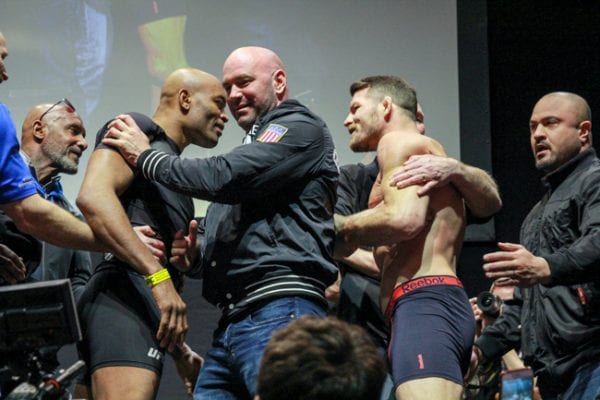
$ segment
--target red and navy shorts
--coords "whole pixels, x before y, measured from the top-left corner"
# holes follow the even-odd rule
[[[425,276],[408,281],[395,289],[385,314],[391,314],[391,335],[388,351],[392,375],[395,387],[410,380],[432,377],[444,378],[462,385],[469,363],[475,332],[475,318],[466,293],[460,281],[454,276]]]

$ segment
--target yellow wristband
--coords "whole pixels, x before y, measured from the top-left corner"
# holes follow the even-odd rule
[[[164,268],[146,277],[145,280],[146,284],[151,288],[155,287],[155,286],[164,281],[171,279],[170,275],[167,269],[165,268]]]

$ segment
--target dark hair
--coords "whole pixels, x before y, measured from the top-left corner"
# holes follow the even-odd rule
[[[373,342],[364,329],[358,326],[352,325],[333,317],[324,317],[304,316],[274,333],[264,351],[258,378],[257,393],[262,400],[334,400],[338,399],[353,400],[363,400],[379,398],[386,372],[386,367],[383,359]]]
[[[400,77],[394,76],[379,75],[377,76],[369,76],[353,83],[350,88],[350,94],[353,95],[358,91],[368,88],[381,96],[390,96],[393,103],[405,111],[411,119],[416,121],[417,103],[417,95],[415,89],[406,81]]]

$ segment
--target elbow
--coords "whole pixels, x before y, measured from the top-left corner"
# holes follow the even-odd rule
[[[423,229],[425,225],[425,218],[418,215],[389,215],[388,217],[390,232],[394,237],[403,240],[410,240],[417,236]]]
[[[102,230],[98,228],[103,225],[103,220],[100,216],[98,209],[98,207],[101,202],[96,193],[95,197],[92,193],[84,191],[80,191],[77,197],[75,202],[78,208],[83,215],[85,220],[95,234],[98,235]]]
[[[496,197],[491,201],[486,202],[483,206],[479,208],[474,206],[472,207],[468,204],[467,204],[473,216],[477,218],[484,219],[490,218],[494,215],[499,212],[503,205],[500,197]]]
[[[76,204],[79,209],[84,215],[87,218],[92,209],[94,202],[93,196],[92,196],[87,192],[81,191],[78,195],[76,199]]]
[[[500,197],[498,196],[495,208],[493,212],[494,214],[500,211],[503,206],[503,203]]]
[[[18,212],[17,214],[11,217],[16,227],[19,231],[32,236],[36,236],[36,225],[34,222],[35,218],[29,218],[25,212]]]
[[[499,194],[494,198],[494,201],[490,202],[486,213],[487,215],[482,216],[484,217],[490,217],[498,212],[502,208],[503,204]]]

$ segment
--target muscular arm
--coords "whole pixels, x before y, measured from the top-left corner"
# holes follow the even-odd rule
[[[298,121],[278,143],[254,143],[238,147],[226,154],[208,158],[182,158],[152,150],[146,151],[139,156],[137,167],[147,179],[161,184],[174,191],[205,200],[224,203],[233,204],[252,199],[261,199],[270,194],[276,194],[301,182],[320,169],[333,175],[334,168],[332,162],[328,172],[322,167],[332,160],[333,149],[324,145],[325,140],[323,130],[319,125]]]
[[[486,171],[463,163],[453,158],[428,155],[414,155],[409,158],[402,169],[390,177],[389,184],[401,188],[419,184],[423,185],[418,192],[419,196],[426,194],[436,187],[452,183],[464,199],[467,206],[473,215],[478,218],[487,218],[499,211],[502,206],[500,195],[495,181]]]
[[[502,203],[496,183],[492,177],[483,170],[458,161],[457,172],[451,179],[452,184],[457,188],[464,200],[468,208],[475,217],[484,218],[489,217],[499,211],[502,206]]]
[[[377,206],[348,217],[336,217],[336,226],[338,233],[346,242],[367,245],[375,246],[395,243],[413,238],[424,228],[429,204],[429,196],[417,196],[418,186],[410,186],[399,190],[388,185],[380,185],[384,200]],[[378,159],[380,170],[383,175],[383,181],[387,180],[389,176],[402,167],[402,163],[412,154],[423,153],[427,150],[421,137],[403,138],[401,143],[395,135],[387,134],[380,141],[378,148]]]
[[[133,230],[118,197],[133,181],[134,174],[119,154],[111,150],[99,149],[92,153],[83,183],[77,199],[77,204],[98,236],[118,258],[128,263],[141,274],[148,275],[158,271],[162,268]]]
[[[92,153],[81,189],[77,199],[77,204],[98,236],[111,250],[118,258],[126,262],[133,268],[145,276],[158,271],[163,268],[142,241],[138,237],[132,228],[128,218],[120,202],[118,197],[131,183],[134,177],[133,173],[119,153],[106,149],[98,149]],[[161,319],[157,338],[162,339],[161,346],[168,346],[170,351],[182,340],[187,330],[187,321],[185,317],[185,305],[177,293],[170,279],[154,286],[151,290],[161,313]]]
[[[16,224],[18,229],[39,239],[58,246],[93,251],[102,251],[106,248],[98,241],[90,227],[65,210],[35,194],[15,202],[4,204],[0,206]]]

